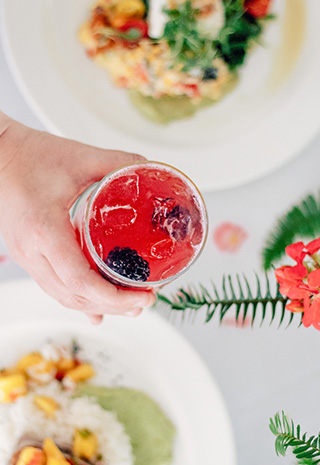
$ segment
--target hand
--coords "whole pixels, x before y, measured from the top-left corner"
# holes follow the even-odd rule
[[[85,312],[94,324],[100,323],[104,314],[138,315],[144,306],[153,305],[155,298],[151,291],[135,291],[119,289],[104,279],[95,271],[91,269],[79,246],[69,219],[69,209],[80,194],[90,185],[118,166],[144,158],[139,155],[117,151],[99,149],[28,128],[0,114],[0,184],[0,231],[14,260],[22,266],[38,283],[43,290],[64,306]]]

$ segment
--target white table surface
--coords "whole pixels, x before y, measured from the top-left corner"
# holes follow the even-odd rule
[[[320,428],[320,416],[317,404],[320,381],[319,359],[320,335],[316,330],[292,327],[278,330],[275,325],[269,327],[266,321],[262,327],[240,329],[229,325],[219,326],[217,319],[205,325],[199,314],[196,323],[175,323],[205,360],[223,392],[230,414],[234,430],[239,465],[269,465],[279,463],[295,463],[290,459],[277,458],[274,452],[274,439],[268,429],[269,417],[279,410],[284,409],[311,434],[316,434]],[[267,234],[277,217],[309,192],[317,193],[320,183],[320,132],[318,137],[307,146],[299,156],[277,172],[242,187],[205,195],[210,221],[210,235],[206,249],[200,259],[182,279],[171,286],[172,291],[182,283],[201,282],[207,285],[212,277],[218,285],[224,272],[246,271],[249,275],[252,269],[260,270],[260,252]],[[0,43],[0,109],[12,117],[29,126],[39,129],[45,129],[26,104],[10,73]],[[212,232],[222,221],[231,221],[241,225],[248,231],[249,237],[237,254],[227,254],[219,251],[212,241]],[[0,267],[0,281],[25,277],[26,273],[8,258]],[[7,254],[5,245],[0,239],[0,257]]]

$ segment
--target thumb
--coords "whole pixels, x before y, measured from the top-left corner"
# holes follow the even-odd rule
[[[115,169],[124,165],[132,163],[146,160],[146,158],[138,154],[120,151],[112,150],[101,149],[93,147],[89,147],[87,151],[86,151],[84,167],[85,171],[85,177],[92,180],[93,182],[99,180],[111,171]]]

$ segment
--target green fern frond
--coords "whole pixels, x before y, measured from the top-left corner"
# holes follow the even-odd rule
[[[250,314],[251,324],[253,325],[259,314],[261,324],[267,316],[267,310],[269,310],[270,320],[271,324],[277,315],[280,314],[279,321],[279,326],[284,323],[286,311],[285,307],[289,299],[281,295],[279,291],[279,287],[272,293],[268,276],[266,274],[263,286],[257,274],[256,275],[256,284],[253,289],[245,275],[236,275],[236,280],[229,275],[223,277],[222,288],[219,292],[216,286],[213,282],[211,291],[201,285],[197,288],[195,287],[181,288],[171,298],[158,293],[158,299],[170,307],[170,315],[172,311],[184,313],[187,311],[197,313],[200,309],[204,308],[206,312],[205,322],[209,322],[216,313],[221,323],[231,309],[235,309],[235,318],[237,324],[244,324]],[[294,314],[291,312],[288,326],[293,320]]]
[[[274,418],[270,418],[270,422],[269,427],[272,433],[276,436],[275,443],[275,448],[277,455],[285,455],[289,447],[291,448],[293,453],[298,460],[298,464],[311,465],[315,465],[320,463],[320,433],[316,436],[307,437],[306,433],[302,434],[300,425],[295,426],[293,421],[289,419],[287,415],[282,410],[282,414],[276,413]]]
[[[278,220],[273,230],[269,235],[262,253],[262,257],[264,269],[267,270],[271,268],[273,262],[277,261],[284,255],[286,246],[295,242],[299,238],[308,239],[313,240],[320,236],[320,194],[316,197],[311,194],[306,197],[297,205],[292,208],[279,219]]]

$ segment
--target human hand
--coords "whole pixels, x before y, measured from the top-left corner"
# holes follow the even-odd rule
[[[104,314],[138,315],[143,307],[153,305],[155,298],[151,291],[135,291],[118,289],[91,269],[81,250],[70,222],[69,209],[80,194],[88,187],[118,166],[143,159],[140,155],[116,151],[99,149],[28,128],[0,114],[0,231],[14,260],[24,268],[38,283],[43,290],[64,306],[85,312],[94,324],[101,323]]]

